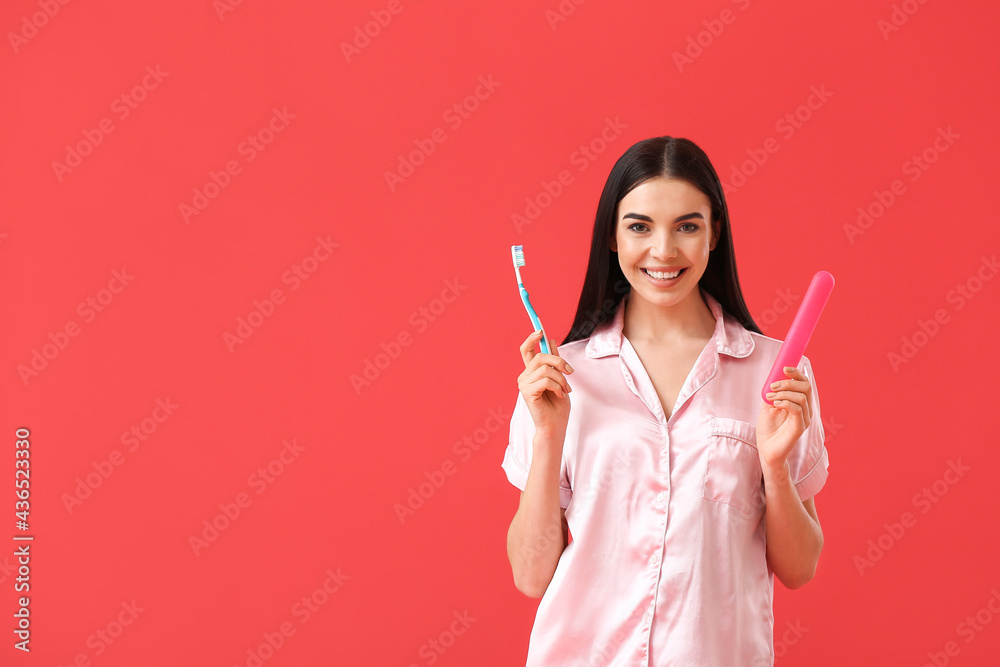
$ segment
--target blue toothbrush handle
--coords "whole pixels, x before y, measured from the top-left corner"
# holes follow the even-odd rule
[[[544,331],[540,341],[541,351],[546,354],[550,353],[546,335],[541,323],[530,302],[528,291],[522,286],[519,288],[522,301],[526,309],[536,331]]]

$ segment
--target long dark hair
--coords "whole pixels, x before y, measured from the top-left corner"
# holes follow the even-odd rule
[[[595,329],[613,316],[622,300],[631,287],[610,247],[610,240],[616,229],[616,212],[619,203],[625,195],[638,185],[651,178],[662,177],[687,181],[706,195],[711,203],[711,224],[721,220],[719,238],[715,249],[711,251],[705,272],[698,285],[718,301],[725,311],[732,315],[749,331],[761,333],[748,311],[740,289],[730,228],[729,215],[720,180],[715,170],[704,151],[688,139],[662,136],[640,141],[629,148],[615,163],[607,180],[598,204],[588,265],[576,314],[570,332],[560,345],[589,337]]]

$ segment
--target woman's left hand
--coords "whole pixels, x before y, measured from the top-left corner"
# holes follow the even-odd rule
[[[811,384],[802,372],[795,368],[785,367],[786,379],[779,381],[779,386],[770,388],[768,397],[774,404],[773,406],[763,403],[759,414],[756,431],[758,453],[762,467],[778,469],[784,465],[794,445],[811,422],[810,406],[812,389]]]

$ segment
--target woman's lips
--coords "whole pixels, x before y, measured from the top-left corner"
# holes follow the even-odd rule
[[[681,278],[688,267],[683,268],[680,273],[674,278],[663,280],[657,279],[650,275],[645,269],[641,269],[641,272],[654,284],[660,286],[668,286],[676,282]]]

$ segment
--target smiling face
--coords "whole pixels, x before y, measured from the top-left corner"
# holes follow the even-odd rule
[[[658,177],[644,182],[630,191],[619,203],[616,215],[615,237],[611,241],[611,249],[617,253],[622,272],[631,284],[634,293],[650,303],[662,306],[677,305],[696,289],[707,267],[710,251],[714,249],[718,239],[721,223],[711,224],[711,205],[707,196],[687,181]],[[659,277],[648,275],[647,270],[655,271]],[[682,270],[679,276],[673,277],[677,270]]]

